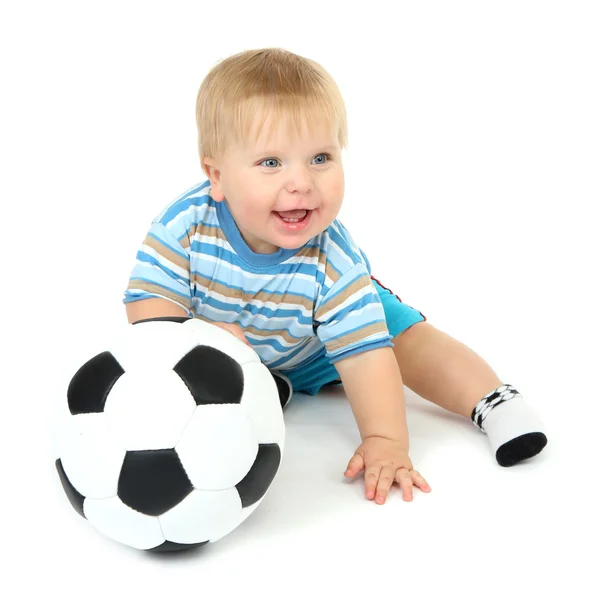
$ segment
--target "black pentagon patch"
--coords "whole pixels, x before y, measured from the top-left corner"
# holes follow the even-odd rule
[[[128,506],[141,513],[153,516],[158,516],[177,505],[192,491],[193,487],[186,474],[178,455],[174,449],[128,451],[125,456],[118,483],[118,497]]]
[[[199,345],[186,354],[175,366],[174,370],[181,378],[187,386],[197,405],[218,404],[240,404],[244,387],[243,371],[239,363],[223,352],[209,346]]]
[[[62,461],[58,458],[55,463],[62,485],[67,497],[73,507],[82,517],[86,518],[83,509],[84,500],[85,500],[84,496],[79,493],[71,483],[66,474],[62,465]]]
[[[183,323],[193,318],[194,317],[180,316],[167,316],[163,317],[156,317],[138,320],[131,324],[136,325],[142,323],[158,321],[163,321],[172,322]]]
[[[118,379],[124,374],[124,370],[118,362],[110,352],[106,351],[97,355],[82,365],[73,377],[67,391],[68,406],[72,415],[103,412],[108,394]]]
[[[278,470],[281,460],[281,451],[278,444],[259,444],[258,454],[250,470],[244,478],[236,487],[241,499],[243,508],[253,504],[262,498],[271,484]]]
[[[162,544],[156,547],[146,550],[149,552],[176,552],[184,550],[188,550],[194,548],[206,545],[208,542],[208,540],[203,542],[188,544],[178,543],[174,542],[166,541]]]

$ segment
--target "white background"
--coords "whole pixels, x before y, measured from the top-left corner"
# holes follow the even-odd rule
[[[598,206],[600,199],[600,12],[597,2],[472,1],[438,2],[197,2],[15,2],[0,9],[0,173],[2,281],[1,496],[3,559],[0,594],[7,599],[51,594],[65,598],[401,597],[524,598],[560,595],[597,599],[598,505]],[[202,78],[217,61],[244,49],[279,46],[319,61],[335,77],[347,102],[351,145],[345,156],[347,190],[341,218],[370,258],[375,275],[440,328],[468,344],[488,360],[503,379],[517,386],[546,422],[549,446],[537,459],[506,470],[497,466],[484,436],[471,425],[407,393],[413,462],[434,488],[405,504],[396,488],[384,507],[365,501],[362,482],[344,483],[342,473],[359,440],[347,401],[337,391],[313,398],[298,396],[286,415],[288,438],[282,469],[259,510],[227,538],[200,551],[161,558],[124,547],[98,534],[71,509],[58,482],[51,452],[52,414],[77,366],[108,345],[114,329],[126,321],[121,299],[138,246],[157,211],[202,178],[196,153],[195,97]]]

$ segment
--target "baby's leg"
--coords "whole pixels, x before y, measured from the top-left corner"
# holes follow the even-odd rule
[[[477,403],[489,392],[503,385],[503,383],[489,365],[471,349],[434,327],[430,323],[423,321],[413,325],[393,339],[394,349],[404,384],[420,396],[451,412],[470,418]]]
[[[393,338],[394,350],[405,385],[420,396],[454,413],[470,418],[483,432],[487,433],[498,463],[504,466],[509,466],[539,453],[545,446],[547,442],[541,423],[535,414],[525,403],[516,389],[503,383],[488,364],[471,349],[426,322],[418,322]]]

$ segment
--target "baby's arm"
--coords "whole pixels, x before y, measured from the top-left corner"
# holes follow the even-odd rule
[[[406,418],[402,377],[392,348],[384,347],[351,356],[335,363],[340,375],[360,432],[362,442],[349,463],[344,476],[353,477],[364,469],[366,497],[380,504],[384,503],[390,488],[395,481],[401,487],[404,499],[408,501],[412,499],[413,484],[428,493],[431,489],[427,482],[414,468],[408,455],[409,439]]]
[[[128,322],[132,323],[140,320],[161,317],[187,317],[188,313],[182,307],[171,301],[161,298],[149,298],[136,301],[125,304]]]
[[[357,423],[362,439],[375,436],[397,440],[407,452],[409,448],[409,438],[406,419],[403,384],[399,368],[392,348],[384,347],[354,355],[336,362],[335,366],[339,373]]]
[[[127,319],[130,324],[140,320],[164,317],[189,317],[188,313],[180,306],[174,302],[161,298],[149,298],[127,303],[126,308]],[[228,331],[247,345],[252,347],[250,343],[245,336],[242,329],[239,325],[235,324],[220,323],[214,322],[212,324]]]

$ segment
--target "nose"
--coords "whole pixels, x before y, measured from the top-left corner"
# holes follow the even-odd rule
[[[286,190],[290,193],[297,193],[302,195],[310,193],[313,188],[313,183],[311,175],[308,169],[304,166],[299,166],[290,171],[289,178],[286,184]]]

